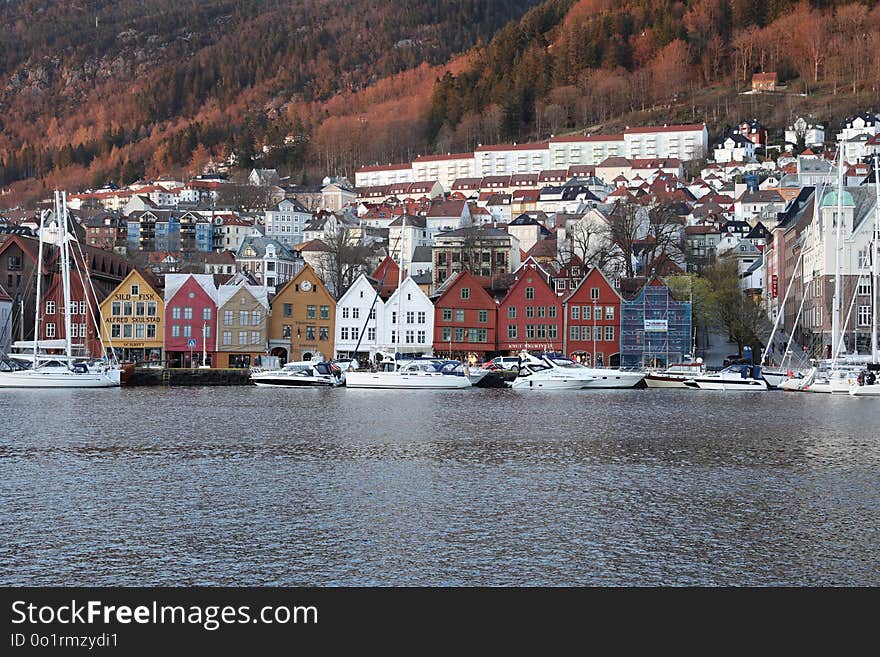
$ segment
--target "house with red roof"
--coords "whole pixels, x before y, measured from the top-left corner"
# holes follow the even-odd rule
[[[620,309],[623,299],[615,287],[598,267],[592,267],[576,287],[563,301],[566,328],[563,348],[565,353],[587,365],[595,364],[599,366],[620,366]]]
[[[551,288],[549,274],[534,258],[527,259],[515,274],[517,278],[498,306],[497,350],[506,354],[513,355],[524,349],[540,351],[561,351],[563,346],[563,311],[562,298]]]
[[[445,281],[434,302],[434,350],[435,354],[464,359],[468,353],[475,353],[482,357],[490,355],[496,351],[496,333],[498,305],[494,298],[489,294],[478,279],[468,271],[464,269]]]

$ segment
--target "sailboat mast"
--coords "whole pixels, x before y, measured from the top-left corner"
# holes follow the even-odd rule
[[[838,141],[838,182],[836,228],[835,269],[835,283],[832,312],[832,320],[831,351],[833,355],[839,353],[839,343],[841,339],[840,322],[841,308],[840,304],[841,288],[841,260],[843,209],[842,197],[843,193],[843,164],[842,141]]]
[[[402,309],[402,289],[404,261],[405,234],[406,228],[406,209],[402,216],[402,229],[400,243],[399,270],[398,275],[398,284],[397,289],[398,301],[396,341],[396,351],[400,354],[400,344],[402,337],[403,316]]]
[[[60,218],[61,240],[62,272],[62,279],[65,311],[64,313],[66,353],[69,363],[72,357],[71,320],[70,263],[70,255],[67,228],[67,224],[68,218],[66,200],[66,192],[61,192],[61,207]]]
[[[41,310],[42,298],[41,292],[42,288],[43,245],[43,233],[47,212],[40,212],[40,224],[38,234],[39,241],[36,285],[36,297],[33,354],[34,359],[33,368],[36,369],[38,364],[37,360],[39,336],[39,332],[42,314]],[[23,307],[22,302],[22,327],[24,322]],[[56,217],[57,215],[57,192],[56,194]]]
[[[872,275],[871,291],[872,295],[872,334],[871,338],[872,348],[872,362],[876,364],[880,363],[880,347],[878,347],[878,287],[880,287],[880,264],[878,264],[880,247],[880,170],[880,160],[875,152],[874,159],[875,189],[875,226],[871,249]]]

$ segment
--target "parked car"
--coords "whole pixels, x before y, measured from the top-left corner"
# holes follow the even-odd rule
[[[520,357],[506,357],[500,356],[492,359],[490,363],[494,365],[497,369],[518,371],[520,367]]]

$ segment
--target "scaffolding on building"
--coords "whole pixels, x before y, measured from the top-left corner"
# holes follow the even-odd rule
[[[621,366],[634,368],[663,367],[684,361],[686,355],[692,355],[692,311],[690,302],[676,301],[666,286],[656,283],[645,285],[634,299],[621,303]]]

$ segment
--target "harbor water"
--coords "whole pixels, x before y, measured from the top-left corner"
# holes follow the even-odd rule
[[[648,390],[537,392],[502,390],[418,391],[231,387],[0,391],[0,529],[0,584],[20,585],[880,585],[880,410],[875,401],[825,395]]]

